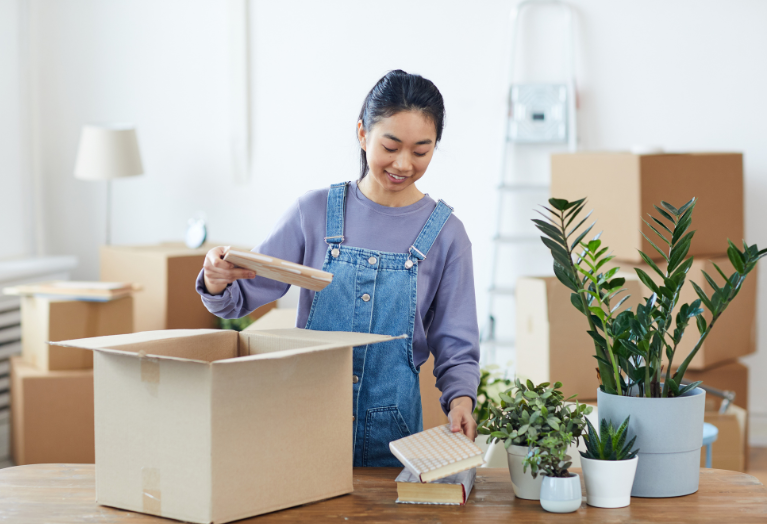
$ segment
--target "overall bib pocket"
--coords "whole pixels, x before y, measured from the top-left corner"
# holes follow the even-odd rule
[[[397,406],[389,406],[368,409],[366,413],[363,457],[363,467],[372,464],[378,467],[402,467],[401,463],[391,452],[389,448],[389,442],[411,435],[411,433]]]

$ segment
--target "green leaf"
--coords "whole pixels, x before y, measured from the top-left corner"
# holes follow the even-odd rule
[[[596,239],[589,242],[588,242],[587,246],[588,250],[592,253],[596,253],[601,245],[601,240],[597,239]]]
[[[635,268],[635,272],[636,272],[640,280],[652,291],[657,294],[659,294],[659,289],[657,285],[646,272],[639,268]]]
[[[674,215],[678,216],[681,214],[679,210],[672,205],[664,201],[661,201],[661,205]]]
[[[524,396],[529,399],[534,399],[538,398],[538,393],[537,393],[534,391],[529,390],[524,392]]]
[[[648,216],[657,224],[671,235],[673,235],[673,233],[664,223],[648,213]]]
[[[666,274],[662,271],[659,268],[654,261],[651,260],[646,254],[641,251],[639,251],[640,257],[658,274],[663,278],[665,279],[666,278]]]
[[[651,224],[645,220],[642,221],[652,230],[652,231],[656,233],[656,235],[662,239],[667,245],[671,246],[671,242],[662,234]]]
[[[704,381],[696,381],[692,383],[687,385],[686,385],[679,390],[677,394],[677,396],[681,396],[682,395],[688,391],[693,389],[699,386]]]
[[[717,284],[712,278],[711,276],[707,274],[704,270],[701,270],[701,272],[708,283],[712,288],[713,290],[717,291],[721,291],[721,289]]]
[[[578,292],[579,288],[576,283],[573,279],[568,269],[567,269],[557,262],[555,260],[553,267],[555,275],[558,279],[561,282],[572,291]]]
[[[642,231],[642,235],[650,244],[661,256],[667,263],[669,260],[668,256],[654,243],[648,237]]]
[[[571,303],[572,305],[582,313],[586,314],[585,313],[583,309],[583,304],[580,295],[577,293],[571,293],[570,297]]]
[[[729,279],[719,266],[715,263],[712,263],[715,268],[720,275],[725,281],[725,282],[729,281]]]
[[[743,260],[739,251],[735,247],[731,245],[727,250],[727,254],[733,266],[738,273],[743,274],[745,269],[743,264]]]
[[[569,238],[577,229],[583,225],[586,220],[590,217],[593,212],[593,210],[591,210],[582,220],[567,233],[567,237]],[[576,215],[573,215],[570,219],[570,220],[566,225],[566,227],[569,227],[570,222],[574,219]]]
[[[581,241],[590,231],[596,223],[597,222],[593,222],[590,226],[579,235],[573,243],[573,246],[577,246]]]
[[[628,295],[624,297],[618,302],[618,304],[613,307],[610,312],[613,313],[629,298],[630,298],[630,295]]]
[[[553,207],[559,211],[565,211],[573,205],[571,203],[564,199],[550,198],[548,201],[551,205]]]
[[[697,201],[696,197],[693,197],[690,201],[685,204],[680,208],[679,209],[680,214],[683,214],[687,212],[689,208],[693,207],[696,203]]]
[[[540,237],[542,241],[550,250],[553,258],[558,262],[564,266],[568,266],[571,262],[570,254],[562,247],[552,240],[548,238],[544,237]]]
[[[676,222],[668,213],[656,205],[652,206],[665,218],[673,224],[677,223]]]
[[[702,302],[709,310],[713,314],[717,313],[712,303],[702,289],[694,282],[690,280],[690,283],[693,287],[696,293]]]
[[[538,219],[532,219],[538,229],[546,235],[551,238],[559,244],[566,248],[567,244],[564,238],[559,230],[550,224],[542,220]]]

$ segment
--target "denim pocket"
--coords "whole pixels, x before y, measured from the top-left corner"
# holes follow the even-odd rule
[[[363,467],[401,467],[402,463],[392,454],[389,448],[390,442],[410,435],[410,431],[397,406],[389,406],[368,409],[366,415],[363,456]]]

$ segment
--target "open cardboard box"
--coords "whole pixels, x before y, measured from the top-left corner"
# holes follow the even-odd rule
[[[166,330],[59,342],[55,345],[93,350],[94,356],[96,491],[98,504],[198,523],[223,523],[352,492],[352,347],[386,341],[393,337],[371,334],[313,331],[294,329],[240,332],[225,330]]]

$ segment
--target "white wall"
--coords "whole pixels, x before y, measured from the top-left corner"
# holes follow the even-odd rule
[[[22,118],[25,114],[25,101],[23,93],[22,55],[24,18],[19,0],[0,0],[0,260],[32,254],[35,249],[33,245],[32,220],[31,176],[29,169],[29,149],[23,131]]]
[[[103,238],[104,186],[72,179],[79,127],[88,121],[127,120],[137,124],[147,175],[115,183],[113,242],[144,243],[181,238],[188,217],[203,210],[208,216],[212,238],[227,242],[257,245],[286,206],[305,190],[356,177],[358,155],[353,128],[364,94],[380,76],[393,67],[419,73],[435,81],[446,98],[448,117],[443,141],[422,188],[454,206],[474,242],[480,317],[484,323],[494,192],[501,160],[507,17],[512,1],[457,2],[396,0],[372,4],[348,1],[253,1],[254,170],[250,182],[236,185],[229,170],[228,145],[227,3],[213,0],[112,0],[31,0],[31,23],[35,52],[31,63],[36,75],[40,159],[45,182],[47,248],[52,253],[76,253],[82,261],[78,277],[97,278],[97,245]],[[625,149],[634,144],[658,144],[669,150],[733,150],[745,152],[747,234],[749,241],[767,245],[767,208],[760,203],[767,197],[767,153],[762,132],[767,115],[767,71],[762,65],[767,42],[767,3],[756,0],[648,0],[644,1],[580,0],[572,2],[577,11],[577,52],[581,145],[585,149]],[[762,337],[759,354],[751,358],[753,410],[766,412],[767,384],[757,378],[767,370],[767,337]],[[528,30],[527,69],[534,73],[552,49]],[[760,279],[760,299],[767,297],[767,279]],[[759,311],[760,324],[767,320],[767,308]],[[533,163],[548,164],[543,153]]]

